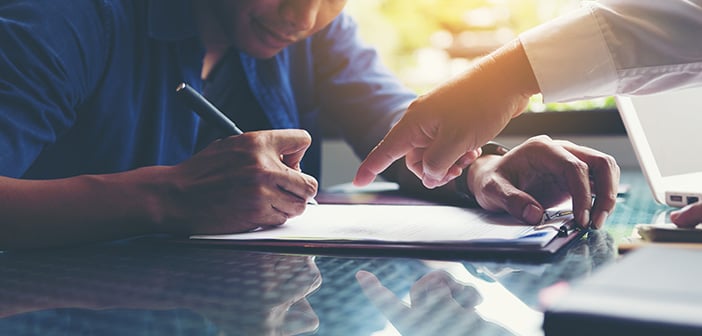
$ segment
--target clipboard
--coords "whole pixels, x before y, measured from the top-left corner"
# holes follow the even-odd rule
[[[348,242],[289,240],[260,240],[254,241],[240,240],[236,241],[222,240],[181,239],[177,242],[202,247],[211,247],[266,252],[312,255],[376,257],[407,257],[452,260],[460,258],[503,259],[507,258],[517,260],[545,260],[556,256],[569,245],[580,239],[586,231],[580,230],[573,230],[566,236],[556,237],[547,245],[543,247],[530,249],[506,245],[453,244],[389,243],[367,242]]]
[[[447,228],[454,230],[456,222],[447,224],[438,218],[445,214],[453,221],[459,221],[463,217],[453,218],[452,215],[463,216],[463,211],[468,216],[481,216],[505,225],[503,229],[509,230],[513,227],[519,226],[527,230],[519,239],[490,239],[472,240],[436,238],[404,241],[400,240],[378,238],[374,234],[369,238],[357,237],[353,239],[337,239],[333,236],[320,237],[297,237],[293,234],[285,237],[266,237],[266,231],[262,234],[248,233],[232,235],[234,239],[217,236],[191,236],[186,243],[204,246],[275,252],[326,255],[387,256],[451,259],[468,257],[493,258],[538,259],[554,256],[567,245],[581,237],[584,232],[576,228],[571,211],[556,210],[547,212],[541,225],[533,226],[525,225],[507,214],[493,214],[480,209],[467,209],[445,204],[402,197],[392,194],[374,192],[363,197],[355,194],[345,198],[336,193],[332,198],[322,194],[316,198],[321,205],[309,205],[308,210],[326,206],[337,206],[335,213],[357,217],[359,221],[374,221],[372,225],[381,226],[388,222],[388,218],[376,218],[367,214],[378,209],[391,211],[415,218],[426,212],[434,216],[419,224],[415,223],[414,230],[419,226],[434,227],[437,231]],[[284,225],[293,228],[297,226],[306,225],[305,220],[315,221],[307,211],[301,218],[295,218]],[[367,201],[370,197],[376,201],[371,204],[358,204],[359,198]],[[547,243],[537,243],[539,236],[550,237]],[[358,211],[348,209],[343,206],[360,206]],[[359,226],[368,226],[366,222],[362,222]],[[349,227],[357,226],[345,223]],[[333,218],[328,221],[333,224]]]

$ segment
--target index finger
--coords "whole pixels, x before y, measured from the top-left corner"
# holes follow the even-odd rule
[[[402,125],[403,121],[401,120],[369,154],[361,164],[353,180],[353,184],[357,186],[364,186],[372,182],[378,175],[389,167],[393,163],[404,156],[414,148],[411,141],[411,136]]]

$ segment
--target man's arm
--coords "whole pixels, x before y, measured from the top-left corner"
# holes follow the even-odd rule
[[[309,134],[299,130],[277,130],[250,133],[218,140],[191,158],[175,166],[152,166],[121,173],[102,175],[87,175],[55,180],[28,180],[0,177],[0,212],[4,216],[0,226],[0,249],[44,247],[91,241],[118,239],[136,235],[156,233],[168,233],[180,235],[236,233],[263,226],[279,225],[304,211],[307,200],[317,195],[317,180],[299,171],[299,163],[311,142]]]
[[[163,212],[160,201],[166,193],[159,185],[166,168],[145,168],[122,174],[83,176],[54,180],[24,180],[5,177],[0,177],[0,211],[3,215],[3,220],[0,226],[0,249],[47,247],[82,242],[112,239],[157,232],[156,225],[159,221],[156,215]]]

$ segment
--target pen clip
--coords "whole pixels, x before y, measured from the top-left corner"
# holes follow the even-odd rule
[[[563,237],[567,236],[572,232],[578,229],[573,223],[572,219],[565,222],[560,221],[556,223],[550,223],[553,221],[559,219],[564,219],[564,217],[573,216],[573,212],[570,210],[558,210],[554,211],[545,211],[540,224],[536,225],[533,230],[552,229],[558,231],[558,236]]]
[[[563,217],[571,216],[573,215],[573,211],[569,210],[554,210],[552,211],[546,210],[542,218],[541,225],[542,225],[547,222],[553,221],[553,220],[562,218]]]
[[[572,221],[568,221],[567,223],[559,225],[554,223],[542,224],[535,226],[534,229],[535,231],[547,229],[552,229],[558,231],[557,236],[562,237],[566,237],[571,233],[580,229],[572,224]]]

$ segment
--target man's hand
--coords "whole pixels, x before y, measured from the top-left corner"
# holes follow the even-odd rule
[[[316,195],[318,184],[314,178],[300,171],[300,162],[311,141],[309,134],[302,130],[272,130],[274,131],[251,132],[218,140],[188,160],[170,169],[166,177],[171,189],[167,191],[168,207],[163,222],[171,226],[162,229],[166,232],[212,234],[241,232],[263,226],[279,225],[285,223],[287,219],[301,214],[305,209],[307,202]]]
[[[600,228],[615,206],[620,170],[614,159],[610,156],[590,148],[576,145],[566,141],[555,141],[546,136],[537,136],[516,147],[502,157],[489,155],[481,157],[470,166],[467,179],[468,187],[474,194],[478,204],[486,210],[497,211],[503,210],[529,224],[538,224],[541,220],[545,208],[557,205],[571,197],[575,219],[580,226],[586,228],[592,223],[593,228]]]
[[[686,206],[681,209],[671,212],[670,215],[671,220],[678,226],[684,228],[694,228],[698,224],[702,223],[702,202],[697,202]]]
[[[521,44],[515,41],[480,61],[467,72],[455,79],[444,84],[413,102],[402,119],[391,130],[361,164],[354,180],[355,185],[366,185],[399,158],[406,156],[407,167],[419,177],[426,188],[436,188],[459,176],[464,168],[479,156],[479,147],[491,140],[504,128],[511,119],[521,113],[526,107],[530,96],[538,92],[539,88]]]

